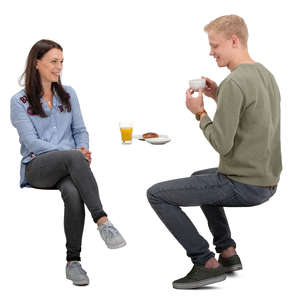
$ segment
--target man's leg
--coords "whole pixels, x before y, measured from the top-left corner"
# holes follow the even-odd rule
[[[213,244],[215,245],[217,254],[220,253],[230,247],[236,248],[236,243],[231,237],[231,233],[226,215],[223,207],[218,206],[206,205],[202,205],[201,208],[204,214],[207,219],[209,228],[213,236]],[[192,176],[207,176],[210,174],[217,174],[218,170],[217,168],[208,169],[199,171],[193,173]]]
[[[148,191],[148,198],[152,206],[158,215],[170,231],[186,250],[188,255],[196,265],[204,265],[214,254],[208,248],[208,244],[204,238],[199,234],[195,227],[179,206],[196,206],[209,205],[220,206],[226,198],[232,197],[233,191],[231,188],[231,183],[224,175],[217,173],[213,173],[205,176],[194,176],[165,182],[154,185]]]
[[[231,234],[225,212],[223,207],[217,207],[209,205],[202,205],[201,208],[203,212],[207,219],[209,228],[213,236],[213,244],[214,244],[216,248],[216,252],[219,253],[223,252],[226,248],[232,247],[236,248],[236,244],[234,240],[231,238]]]

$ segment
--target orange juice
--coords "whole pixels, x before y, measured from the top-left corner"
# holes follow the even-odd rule
[[[122,141],[124,143],[131,143],[132,139],[132,134],[133,128],[131,127],[122,127],[120,128]]]

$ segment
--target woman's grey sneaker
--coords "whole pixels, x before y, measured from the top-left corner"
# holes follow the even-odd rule
[[[194,266],[190,272],[184,277],[173,282],[173,288],[178,289],[192,289],[197,288],[225,280],[227,276],[223,267],[222,266],[216,267],[218,268],[212,269],[206,268],[202,266]]]
[[[237,254],[236,254],[232,256],[227,258],[223,258],[220,254],[218,261],[224,268],[226,273],[232,272],[234,271],[241,270],[242,268],[242,264],[240,258]]]
[[[83,285],[88,285],[89,283],[89,279],[85,270],[83,270],[81,265],[80,262],[76,261],[72,261],[69,263],[67,263],[66,268],[66,278],[72,281],[74,285],[82,286]]]
[[[109,220],[98,226],[98,229],[102,238],[106,244],[108,248],[113,249],[121,248],[122,247],[126,245],[126,242],[122,236],[119,232],[113,225]]]

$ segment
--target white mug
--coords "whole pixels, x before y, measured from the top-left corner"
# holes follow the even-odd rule
[[[198,91],[199,88],[204,89],[206,85],[206,80],[204,79],[192,79],[194,80],[190,80],[189,83],[189,87],[194,90],[197,91]]]

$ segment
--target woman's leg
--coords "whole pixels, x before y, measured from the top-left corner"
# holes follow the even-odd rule
[[[67,176],[58,182],[57,187],[60,191],[64,202],[64,227],[66,239],[66,244],[67,252],[66,261],[80,261],[80,256],[85,216],[84,204],[77,189],[69,176]]]
[[[74,150],[69,150],[67,151],[53,151],[42,154],[33,159],[26,167],[26,178],[29,184],[37,188],[51,188],[56,186],[59,181],[65,177],[69,176],[77,189],[82,199],[88,208],[95,223],[102,217],[107,216],[103,209],[100,198],[97,184],[88,162],[80,151]]]
[[[107,218],[107,214],[103,210],[99,195],[98,187],[95,179],[88,162],[80,151],[74,150],[69,150],[65,151],[54,151],[42,154],[33,159],[26,167],[26,178],[28,183],[32,186],[38,188],[55,188],[58,182],[66,177],[70,177],[81,198],[89,210],[95,223],[98,223],[98,228],[102,238],[108,247],[112,249],[123,247],[126,243],[124,239],[119,232]]]

